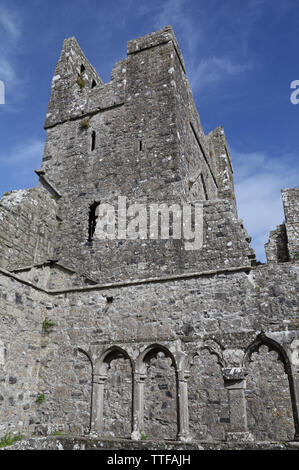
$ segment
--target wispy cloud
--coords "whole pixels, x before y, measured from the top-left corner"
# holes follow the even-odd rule
[[[0,56],[0,75],[2,82],[3,80],[5,84],[11,84],[9,85],[16,84],[18,81],[16,73],[16,72],[13,66],[6,58],[2,57],[2,59]]]
[[[20,46],[20,41],[22,34],[22,22],[19,14],[15,11],[9,10],[2,5],[0,8],[0,79],[5,83],[6,97],[6,105],[1,108],[2,110],[7,111],[13,110],[12,104],[17,101],[23,98],[24,88],[22,85],[24,80],[19,74],[16,56]]]
[[[196,4],[196,9],[193,4],[185,0],[169,0],[164,2],[160,2],[160,6],[150,11],[150,7],[148,6],[147,14],[151,14],[154,28],[161,28],[166,25],[171,24],[173,27],[181,45],[187,66],[187,73],[194,93],[208,86],[212,87],[225,80],[240,75],[249,70],[251,66],[245,57],[241,62],[235,56],[235,48],[227,51],[225,56],[219,54],[219,45],[225,35],[225,39],[234,32],[228,30],[223,31],[220,25],[215,23],[215,18],[211,16],[206,4],[200,0]],[[140,11],[145,14],[145,6]]]
[[[221,82],[223,83],[224,80],[231,79],[239,76],[250,69],[251,65],[247,63],[243,64],[234,63],[228,58],[222,58],[211,56],[200,61],[198,66],[192,69],[190,75],[190,81],[191,85],[194,90],[198,91]]]
[[[293,155],[283,155],[276,158],[268,155],[262,152],[245,153],[241,153],[231,148],[232,159],[234,163],[235,173],[235,186],[239,217],[244,220],[245,226],[248,232],[252,237],[252,245],[257,253],[257,259],[265,261],[264,245],[268,240],[270,230],[274,230],[276,226],[282,223],[284,219],[283,208],[281,198],[281,188],[295,187],[298,183],[299,164],[297,158]]]
[[[185,0],[168,0],[168,1],[160,3],[160,6],[153,18],[153,23],[156,28],[161,28],[169,24],[173,26],[177,32],[181,34],[189,53],[195,53],[201,36],[201,31],[197,22],[195,22],[187,8]]]
[[[0,6],[0,29],[4,30],[5,33],[9,35],[9,41],[13,38],[18,38],[21,34],[21,24],[20,19],[16,13],[11,11],[6,10],[3,6]]]
[[[42,157],[44,146],[44,142],[37,140],[32,140],[24,143],[24,145],[18,145],[11,149],[8,153],[4,153],[0,154],[0,167],[17,167],[18,172],[26,171],[27,165],[30,167],[30,172],[32,172],[32,167],[35,163],[39,168]]]

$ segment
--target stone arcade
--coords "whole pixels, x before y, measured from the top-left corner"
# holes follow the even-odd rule
[[[267,264],[257,263],[246,231],[237,215],[231,161],[223,129],[218,127],[207,135],[203,132],[185,73],[184,61],[172,29],[168,27],[128,43],[127,56],[113,67],[110,83],[104,84],[73,38],[65,40],[52,83],[52,91],[45,124],[47,135],[41,168],[36,170],[39,180],[38,187],[4,194],[0,203],[0,435],[19,432],[28,437],[14,446],[21,448],[87,448],[97,445],[108,448],[163,448],[164,442],[171,448],[266,448],[299,439],[299,326],[296,290],[298,263],[298,189],[283,189],[282,196],[286,221],[272,232],[266,246]],[[97,208],[100,203],[116,204],[118,197],[126,197],[127,204],[181,204],[201,202],[203,206],[203,244],[200,250],[185,251],[183,239],[145,239],[103,240],[96,237]]]

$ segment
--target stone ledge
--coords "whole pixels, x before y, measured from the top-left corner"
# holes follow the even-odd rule
[[[0,450],[114,450],[118,451],[125,450],[197,450],[203,450],[203,447],[197,442],[186,443],[175,441],[151,441],[149,440],[135,441],[127,439],[109,439],[93,437],[88,437],[60,436],[54,437],[33,437],[25,438],[15,444]]]
[[[50,437],[31,437],[25,438],[13,445],[0,450],[107,450],[120,451],[124,450],[135,451],[149,450],[170,451],[176,451],[185,450],[189,451],[214,450],[299,450],[299,442],[249,441],[229,442],[225,441],[213,442],[196,441],[185,443],[174,441],[151,440],[137,441],[126,439],[120,439],[88,437],[64,436]]]

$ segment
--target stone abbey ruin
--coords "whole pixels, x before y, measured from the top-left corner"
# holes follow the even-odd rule
[[[298,188],[281,190],[286,221],[271,232],[266,248],[267,264],[257,263],[250,238],[237,214],[231,160],[222,126],[204,135],[185,72],[184,61],[172,29],[168,27],[151,34],[128,42],[127,56],[113,67],[110,83],[103,83],[74,38],[66,39],[55,71],[45,125],[47,136],[37,187],[4,194],[0,202],[0,436],[21,433],[25,438],[14,446],[60,448],[91,441],[105,448],[140,448],[150,445],[171,448],[287,448],[299,440],[299,325],[297,291],[298,253]],[[116,239],[100,239],[97,235],[99,204],[116,204],[119,196],[125,196],[128,204],[195,204],[199,201],[203,206],[203,244],[199,250],[185,250],[183,239]]]

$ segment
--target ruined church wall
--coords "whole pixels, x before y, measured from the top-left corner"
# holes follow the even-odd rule
[[[47,135],[39,188],[6,195],[0,204],[0,265],[11,269],[20,266],[19,277],[0,270],[0,433],[20,431],[25,434],[53,434],[57,431],[80,435],[92,432],[102,403],[103,423],[101,434],[116,437],[130,437],[132,420],[133,386],[144,387],[144,432],[148,438],[177,439],[178,402],[187,382],[191,438],[211,442],[225,439],[228,433],[242,430],[241,389],[230,388],[235,373],[245,392],[248,428],[256,439],[291,439],[294,434],[293,409],[290,394],[290,372],[294,381],[298,380],[298,316],[296,290],[298,267],[294,262],[251,267],[254,252],[249,245],[250,240],[236,213],[229,156],[221,127],[205,137],[184,74],[184,63],[171,29],[166,29],[128,43],[128,57],[114,66],[109,84],[104,84],[83,54],[74,38],[67,40],[56,68],[45,126]],[[95,202],[117,204],[117,196],[127,196],[127,202],[177,203],[204,200],[203,248],[196,251],[185,251],[184,240],[88,241],[90,206]],[[284,196],[287,203],[286,232],[293,253],[295,229],[293,189]],[[43,189],[43,183],[53,191],[62,197],[56,199]],[[62,264],[44,262],[54,255]],[[200,184],[195,181],[199,170],[204,177]],[[29,269],[23,266],[41,263]],[[97,281],[103,285],[87,286]]]
[[[40,358],[43,320],[46,316],[46,295],[34,288],[27,285],[1,270],[0,275],[0,402],[0,437],[8,433],[28,433],[33,432],[36,421],[35,416],[38,406],[37,399],[41,392],[38,387],[38,379],[41,362]]]

